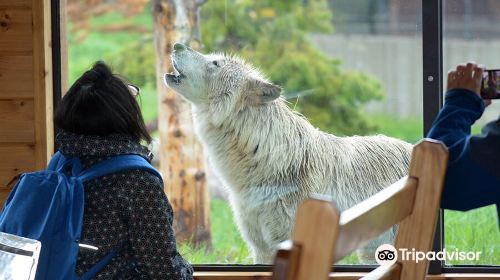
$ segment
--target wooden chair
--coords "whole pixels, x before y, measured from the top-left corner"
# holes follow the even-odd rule
[[[283,242],[276,255],[273,270],[273,280],[327,280],[333,264],[384,232],[394,225],[399,223],[398,232],[394,245],[396,249],[405,248],[426,252],[431,250],[439,209],[441,195],[448,159],[448,151],[442,143],[428,139],[424,139],[414,147],[408,175],[375,195],[340,214],[332,203],[321,199],[309,199],[302,203],[297,212],[296,219],[291,241]],[[428,261],[403,261],[398,253],[398,261],[390,266],[380,266],[362,279],[425,279]]]

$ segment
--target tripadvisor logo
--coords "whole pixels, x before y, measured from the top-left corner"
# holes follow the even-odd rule
[[[432,251],[427,252],[417,251],[413,248],[411,250],[406,248],[399,248],[399,253],[397,249],[389,244],[383,244],[377,248],[375,254],[375,258],[378,264],[384,266],[388,266],[394,264],[398,259],[399,254],[399,260],[404,261],[413,261],[417,263],[424,260],[459,261],[478,261],[482,252],[481,251],[473,252],[462,252],[457,249],[449,251],[450,250],[443,249],[443,251],[436,252]]]
[[[389,266],[393,264],[397,261],[398,257],[397,251],[394,246],[393,246],[389,244],[384,244],[380,246],[376,250],[375,254],[375,258],[378,264],[382,266]]]

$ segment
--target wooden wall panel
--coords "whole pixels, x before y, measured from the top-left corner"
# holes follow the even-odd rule
[[[10,9],[0,8],[0,39],[0,50],[4,53],[29,53],[33,50],[32,19],[32,11],[29,9]]]
[[[32,4],[33,6],[33,36],[32,40],[33,48],[33,81],[34,85],[33,92],[34,96],[35,122],[35,139],[36,145],[35,147],[36,169],[42,169],[46,167],[49,159],[53,153],[54,147],[54,141],[53,134],[54,130],[52,118],[53,118],[53,82],[51,36],[51,0],[33,0]]]
[[[0,139],[0,143],[33,143],[35,138],[35,134],[34,121],[20,121],[16,120],[10,121],[6,121],[0,120],[0,132],[1,130]]]
[[[9,184],[15,176],[21,173],[42,169],[46,166],[48,159],[53,152],[52,99],[52,67],[51,44],[51,25],[50,0],[0,0],[0,205],[7,196],[13,184]]]
[[[18,7],[26,8],[30,8],[31,6],[31,0],[0,0],[0,7],[6,7],[13,8],[13,7],[20,8]]]
[[[5,121],[11,121],[15,120],[24,121],[32,121],[34,118],[34,107],[33,100],[12,99],[10,100],[0,100],[0,120]]]
[[[16,176],[20,174],[20,173],[29,171],[34,169],[35,163],[35,156],[34,158],[35,151],[33,145],[4,145],[0,144],[0,156],[3,160],[0,160],[0,190],[9,190],[12,186],[7,184]]]
[[[0,100],[0,131],[3,131],[0,135],[0,143],[34,143],[34,109],[32,100]]]
[[[29,98],[33,98],[33,55],[20,56],[2,55],[2,51],[0,48],[0,99]]]

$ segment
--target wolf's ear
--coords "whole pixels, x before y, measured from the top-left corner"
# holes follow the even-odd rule
[[[247,87],[247,97],[250,104],[254,105],[258,105],[267,103],[272,101],[276,99],[281,95],[282,87],[260,80],[255,79],[248,82]]]

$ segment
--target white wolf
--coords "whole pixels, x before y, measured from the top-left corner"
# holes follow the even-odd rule
[[[291,110],[280,96],[281,88],[271,83],[256,69],[237,58],[216,54],[203,55],[177,42],[171,55],[175,73],[165,74],[165,81],[168,86],[191,102],[197,134],[203,143],[209,159],[216,169],[230,193],[230,200],[240,232],[251,249],[255,263],[272,263],[274,253],[278,244],[290,237],[297,206],[305,199],[315,194],[329,195],[341,210],[350,207],[372,195],[407,174],[412,145],[402,141],[384,136],[352,137],[337,137],[318,130],[303,117]],[[362,260],[373,260],[373,253],[380,242],[391,242],[393,236],[391,231],[377,241],[370,243],[361,254]]]

